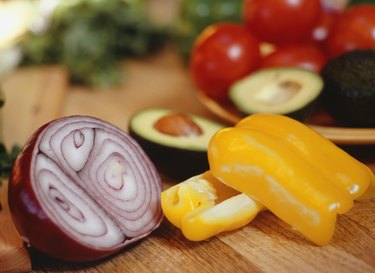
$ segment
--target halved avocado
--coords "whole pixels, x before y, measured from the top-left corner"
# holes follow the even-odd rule
[[[323,80],[317,73],[307,70],[299,68],[270,68],[257,71],[242,79],[237,82],[230,88],[229,95],[230,99],[239,111],[246,115],[258,113],[266,113],[286,115],[298,120],[304,121],[312,115],[323,87]]]
[[[343,54],[327,62],[321,72],[324,81],[323,100],[323,105],[326,111],[330,113],[338,122],[346,126],[359,127],[375,127],[375,50],[355,50]]]
[[[160,172],[172,178],[182,180],[201,173],[209,169],[207,154],[207,150],[208,144],[213,134],[223,127],[223,125],[193,114],[180,112],[172,109],[154,108],[139,111],[132,116],[129,122],[129,132],[134,139],[139,143],[151,159]]]

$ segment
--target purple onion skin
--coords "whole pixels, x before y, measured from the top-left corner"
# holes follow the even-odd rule
[[[30,137],[13,165],[12,172],[9,180],[8,199],[11,215],[17,229],[26,242],[36,249],[50,256],[61,260],[73,262],[85,262],[94,261],[112,255],[130,244],[140,240],[148,235],[154,230],[158,228],[162,222],[164,218],[160,207],[155,214],[155,225],[146,233],[136,238],[132,238],[112,247],[100,249],[83,244],[73,238],[58,225],[48,217],[32,186],[32,180],[31,173],[34,166],[31,164],[33,155],[35,154],[36,145],[41,134],[48,130],[48,126],[53,123],[61,119],[57,119],[46,124],[41,127]],[[162,188],[160,179],[158,175],[157,186],[159,199]],[[151,162],[152,170],[156,172]],[[61,118],[68,119],[72,117]],[[159,207],[161,202],[158,202]],[[76,118],[80,116],[73,116]]]

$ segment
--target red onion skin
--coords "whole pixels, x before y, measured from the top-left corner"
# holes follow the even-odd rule
[[[109,249],[105,251],[101,250],[95,250],[78,243],[72,239],[47,217],[38,200],[31,186],[31,161],[34,147],[40,134],[48,124],[36,131],[28,141],[22,152],[16,160],[13,166],[13,170],[9,182],[9,188],[8,201],[13,221],[21,235],[27,239],[32,246],[50,256],[59,258],[66,261],[78,261],[83,262],[96,260],[102,258],[118,251],[121,247],[121,245],[114,249]]]
[[[70,237],[57,225],[48,218],[36,196],[32,187],[31,170],[32,167],[30,163],[32,159],[34,148],[40,135],[44,130],[52,121],[37,130],[29,139],[23,149],[14,163],[9,181],[8,194],[8,202],[13,221],[18,231],[27,243],[49,256],[62,260],[72,262],[85,262],[94,261],[108,256],[117,252],[125,246],[130,242],[120,244],[113,248],[103,249],[95,249],[81,244]],[[162,216],[155,229],[161,224],[163,217]],[[147,237],[147,233],[142,237]],[[142,238],[138,238],[136,241]]]

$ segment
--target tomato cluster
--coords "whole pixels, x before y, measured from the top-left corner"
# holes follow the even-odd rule
[[[224,22],[209,26],[198,37],[191,51],[190,64],[190,70],[193,81],[197,87],[211,97],[219,101],[228,101],[228,89],[232,84],[255,70],[262,68],[280,66],[296,66],[312,70],[318,73],[328,60],[350,50],[359,49],[375,49],[375,5],[365,4],[352,6],[343,11],[328,11],[323,8],[320,0],[243,0],[243,24]],[[273,48],[271,52],[263,53],[264,45],[269,45]]]

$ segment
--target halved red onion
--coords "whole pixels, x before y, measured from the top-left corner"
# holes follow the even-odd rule
[[[41,127],[28,141],[14,164],[9,185],[9,205],[14,222],[26,242],[48,255],[67,261],[91,261],[110,255],[129,244],[144,238],[160,225],[163,218],[160,202],[161,180],[153,164],[141,148],[127,133],[104,121],[92,117],[82,116],[73,116],[55,120]]]

